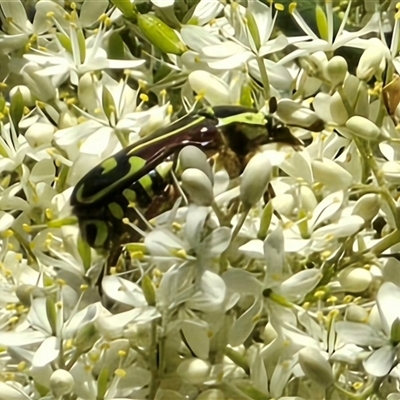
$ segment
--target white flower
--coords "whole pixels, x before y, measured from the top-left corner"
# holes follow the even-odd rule
[[[102,27],[99,28],[96,34],[85,39],[85,41],[79,40],[79,36],[83,33],[72,23],[69,28],[69,32],[63,32],[70,45],[71,53],[61,44],[56,36],[53,38],[59,50],[55,52],[48,50],[44,51],[40,50],[36,50],[31,54],[26,54],[24,58],[41,66],[43,69],[35,73],[40,76],[53,76],[57,88],[69,78],[72,85],[78,85],[80,77],[86,73],[106,69],[121,69],[136,68],[144,63],[146,60],[112,60],[108,58],[107,53],[102,47],[106,38],[111,32]]]
[[[354,32],[346,32],[345,27],[347,23],[351,7],[351,2],[349,2],[345,12],[340,26],[334,38],[334,23],[332,2],[325,2],[326,10],[325,14],[320,6],[316,5],[318,25],[321,32],[321,38],[319,38],[307,24],[294,5],[292,8],[292,15],[299,26],[307,36],[301,38],[305,41],[300,41],[294,45],[302,50],[309,52],[313,52],[321,50],[326,52],[333,51],[343,46],[359,48],[367,48],[367,39],[360,39],[360,37],[368,33],[379,30],[379,25],[380,17],[379,13],[375,13],[366,25],[358,31]],[[286,59],[293,58],[294,54],[290,54]],[[302,54],[300,51],[298,54]]]
[[[400,288],[391,282],[385,282],[379,289],[376,300],[377,309],[379,313],[380,321],[379,329],[366,323],[349,322],[345,321],[336,323],[336,327],[341,343],[351,343],[367,347],[372,347],[373,350],[369,356],[364,362],[364,369],[371,375],[379,377],[387,375],[395,364],[397,357],[398,346],[400,342]]]

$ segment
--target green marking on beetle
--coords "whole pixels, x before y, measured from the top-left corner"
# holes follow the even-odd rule
[[[129,176],[130,175],[137,172],[146,164],[146,160],[143,159],[143,158],[135,156],[131,156],[130,158],[129,156],[129,162],[131,166],[131,168],[129,172]]]
[[[172,169],[173,165],[173,162],[169,161],[168,162],[164,162],[155,167],[156,170],[163,179],[166,179],[170,173]]]
[[[85,203],[86,201],[85,197],[82,194],[84,190],[85,186],[85,183],[83,183],[78,189],[76,192],[76,198],[79,203]],[[78,184],[79,186],[79,183]]]
[[[136,203],[137,199],[137,196],[135,191],[131,189],[127,188],[125,189],[124,189],[122,193],[124,197],[128,200],[129,203]]]
[[[218,127],[222,127],[233,123],[242,123],[250,125],[260,125],[264,126],[266,124],[266,120],[265,116],[261,113],[257,113],[245,112],[246,113],[239,114],[232,116],[224,118],[220,118],[218,122]]]
[[[101,167],[103,168],[102,175],[107,174],[118,166],[118,164],[117,160],[113,157],[112,157],[105,160],[101,163]]]
[[[91,246],[95,248],[104,248],[104,246],[107,240],[109,231],[108,230],[107,224],[105,221],[97,220],[89,220],[91,221],[86,221],[85,226],[86,231],[88,231],[88,229],[87,229],[90,225],[94,226],[96,230],[95,237],[93,241]]]
[[[114,202],[108,204],[108,208],[113,216],[117,219],[122,220],[124,217],[124,213],[123,209],[118,203]]]
[[[143,188],[150,196],[151,197],[153,193],[152,190],[152,180],[150,176],[148,175],[146,175],[139,179],[139,183],[141,184]]]

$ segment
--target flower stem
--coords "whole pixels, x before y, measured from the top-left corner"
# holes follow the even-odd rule
[[[264,59],[261,57],[257,56],[256,58],[258,65],[263,85],[264,95],[266,101],[267,101],[271,98],[269,79],[268,74],[265,67]]]

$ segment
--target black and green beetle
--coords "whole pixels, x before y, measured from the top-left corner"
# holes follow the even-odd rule
[[[189,114],[165,127],[160,129],[127,147],[103,161],[91,170],[78,182],[73,191],[70,202],[74,213],[78,218],[82,237],[94,249],[110,249],[127,229],[122,220],[135,210],[129,205],[133,203],[142,209],[148,207],[154,196],[161,193],[168,186],[170,173],[174,163],[163,163],[177,155],[182,148],[188,145],[194,145],[205,151],[210,156],[228,149],[239,161],[243,169],[247,157],[257,151],[259,146],[269,143],[278,142],[298,147],[302,143],[290,133],[289,128],[281,124],[276,124],[273,118],[260,113],[255,110],[240,106],[218,106],[203,111]]]

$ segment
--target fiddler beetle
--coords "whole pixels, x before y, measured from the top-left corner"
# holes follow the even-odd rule
[[[293,136],[288,127],[277,123],[273,117],[262,114],[253,109],[240,106],[218,106],[189,114],[165,127],[158,130],[125,148],[100,163],[86,174],[75,186],[70,201],[74,213],[78,219],[82,237],[92,248],[109,250],[127,228],[121,219],[131,216],[134,210],[129,204],[134,204],[143,209],[150,205],[154,196],[166,189],[173,166],[173,162],[165,162],[176,156],[184,146],[193,145],[201,149],[211,156],[227,149],[243,162],[248,155],[254,153],[260,145],[276,142],[296,146],[302,145],[301,141]]]

